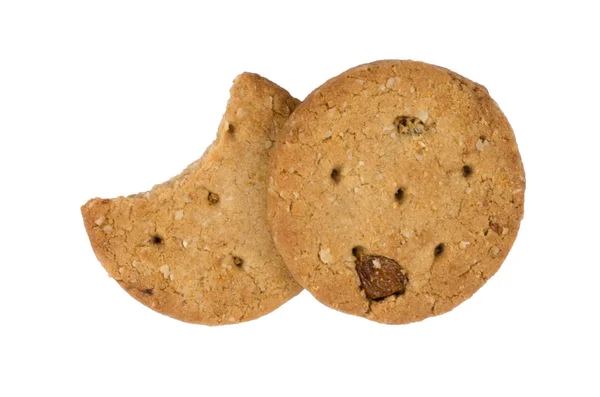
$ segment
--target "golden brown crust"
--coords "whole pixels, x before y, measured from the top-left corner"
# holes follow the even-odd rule
[[[183,321],[213,325],[242,322],[253,319],[270,312],[300,292],[301,288],[294,281],[276,251],[267,227],[265,197],[264,192],[268,153],[277,133],[298,102],[286,91],[256,74],[244,73],[236,78],[231,89],[231,96],[216,139],[200,159],[189,166],[179,175],[145,193],[113,199],[92,199],[81,208],[85,226],[96,256],[110,275],[132,296],[150,308]]]
[[[296,280],[322,302],[336,309],[384,323],[407,323],[446,312],[467,299],[497,271],[515,240],[523,213],[525,177],[516,142],[510,125],[484,87],[446,69],[418,62],[389,60],[358,66],[330,80],[310,94],[287,121],[271,155],[267,198],[270,226],[277,247]],[[370,301],[362,290],[352,249],[361,245],[367,254],[395,259],[406,270],[409,280],[404,293]]]

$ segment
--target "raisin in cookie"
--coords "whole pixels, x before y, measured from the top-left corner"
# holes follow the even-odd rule
[[[335,309],[384,323],[408,323],[446,312],[467,299],[497,271],[515,240],[523,214],[525,176],[513,131],[505,117],[484,87],[441,67],[410,61],[381,61],[354,68],[330,80],[310,94],[287,121],[271,155],[267,199],[270,225],[275,243],[295,279],[321,302]]]
[[[110,275],[132,296],[154,310],[183,321],[211,325],[236,323],[253,319],[270,312],[300,292],[301,288],[292,278],[275,248],[268,230],[265,197],[265,187],[268,153],[277,133],[298,102],[285,90],[257,75],[245,73],[237,77],[231,89],[231,96],[215,141],[201,158],[177,176],[145,193],[113,199],[92,199],[81,208],[86,229],[96,256]]]

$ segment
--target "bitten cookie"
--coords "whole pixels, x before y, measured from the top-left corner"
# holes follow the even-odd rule
[[[310,94],[287,121],[271,155],[268,188],[269,221],[276,246],[296,280],[321,302],[335,309],[384,323],[409,323],[449,311],[471,296],[498,270],[515,240],[523,214],[525,176],[513,131],[504,115],[484,87],[446,69],[420,62],[391,60],[375,62],[354,68],[328,81]]]
[[[265,197],[265,187],[268,153],[282,125],[298,103],[287,91],[258,75],[246,73],[237,77],[231,89],[229,102],[215,141],[198,161],[192,164],[179,175],[145,193],[113,199],[92,199],[81,208],[86,230],[95,254],[110,275],[132,296],[147,306],[159,312],[186,322],[214,325],[236,323],[253,319],[272,311],[300,292],[301,288],[293,279],[275,248],[268,230]]]

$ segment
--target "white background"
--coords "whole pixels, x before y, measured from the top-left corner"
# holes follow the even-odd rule
[[[182,396],[186,395],[277,396],[443,396],[546,395],[599,396],[600,304],[599,123],[598,13],[592,1],[534,2],[380,2],[264,2],[92,1],[8,1],[0,1],[0,396]],[[385,326],[329,310],[305,292],[268,316],[243,324],[213,328],[182,323],[156,313],[133,300],[109,277],[93,255],[78,208],[90,198],[137,193],[173,176],[200,155],[215,136],[233,78],[242,71],[258,72],[302,98],[324,81],[357,64],[385,58],[416,59],[445,66],[486,86],[514,126],[527,174],[526,213],[517,242],[501,270],[474,297],[450,313],[407,326]]]

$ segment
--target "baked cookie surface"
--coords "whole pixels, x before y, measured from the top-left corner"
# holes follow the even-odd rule
[[[179,175],[145,193],[113,199],[92,199],[81,208],[85,226],[96,256],[110,275],[133,297],[154,310],[183,321],[211,325],[234,323],[253,319],[270,312],[300,292],[301,288],[293,279],[276,250],[268,230],[265,196],[265,184],[269,150],[284,122],[299,102],[275,84],[257,75],[244,73],[234,81],[226,111],[218,131],[217,138],[200,159],[192,164]]]
[[[267,198],[270,226],[276,246],[297,281],[323,303],[335,309],[384,323],[408,323],[446,312],[466,300],[498,270],[515,240],[523,214],[525,175],[513,132],[506,118],[484,87],[444,68],[418,62],[389,60],[371,63],[354,68],[328,81],[309,95],[287,121],[271,153]]]

